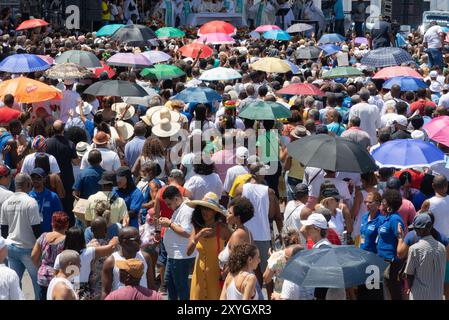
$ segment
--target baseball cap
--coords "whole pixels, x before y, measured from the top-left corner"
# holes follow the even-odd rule
[[[331,197],[337,200],[338,202],[341,198],[341,197],[339,193],[338,189],[334,188],[327,188],[323,190],[321,194],[323,198],[329,198]]]
[[[30,176],[35,175],[39,175],[40,177],[44,177],[46,176],[45,172],[42,168],[36,167],[38,168],[34,168],[31,172]]]
[[[401,187],[401,183],[399,178],[395,177],[390,177],[387,182],[386,187],[389,189],[399,190]]]
[[[413,221],[413,225],[412,225],[414,229],[422,229],[429,228],[432,224],[432,222],[429,214],[428,214],[424,212],[415,216],[414,220]]]
[[[305,220],[301,221],[301,224],[305,226],[313,226],[317,227],[321,229],[328,229],[328,224],[325,218],[322,214],[317,213],[313,213]]]
[[[298,183],[294,188],[294,194],[308,194],[309,192],[308,186],[307,185],[303,183]]]
[[[134,278],[136,279],[140,279],[143,275],[144,271],[144,265],[142,261],[138,259],[132,258],[134,259],[120,260],[116,260],[115,264],[118,269],[126,271],[129,274]]]
[[[108,171],[106,171],[102,173],[101,178],[98,182],[99,185],[105,185],[109,184],[114,185],[116,184],[116,175],[114,172]]]

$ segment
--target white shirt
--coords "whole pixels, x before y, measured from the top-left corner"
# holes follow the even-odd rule
[[[102,161],[100,165],[105,171],[110,171],[114,172],[121,166],[120,159],[117,153],[109,149],[105,148],[95,148],[101,153],[102,157]],[[82,159],[81,162],[80,169],[82,170],[86,168],[90,165],[88,161],[88,156],[90,151],[84,154]]]
[[[224,192],[225,190],[228,194],[229,193],[235,180],[237,176],[241,175],[246,174],[248,173],[248,169],[245,166],[241,165],[235,165],[227,170],[227,171],[224,183]]]
[[[362,102],[355,105],[350,109],[349,119],[355,116],[359,117],[361,121],[360,128],[369,134],[371,139],[371,144],[375,144],[377,141],[376,133],[376,129],[380,127],[380,114],[377,106],[370,104]]]
[[[64,90],[63,93],[63,98],[61,99],[60,106],[60,120],[66,123],[69,117],[69,111],[72,109],[75,113],[75,109],[78,104],[78,101],[82,99],[81,98],[79,94],[75,91],[71,90]]]
[[[184,187],[191,192],[192,196],[192,200],[200,200],[209,192],[213,192],[219,197],[221,197],[223,190],[223,184],[218,174],[214,173],[207,175],[200,175],[195,173],[186,183]]]
[[[16,272],[8,267],[4,264],[0,264],[0,301],[9,300],[25,300],[23,293],[20,287],[20,281],[18,276]]]
[[[287,300],[313,300],[314,296],[314,288],[305,288],[287,280],[284,280],[282,285],[281,298]]]
[[[430,205],[429,209],[435,217],[434,228],[444,236],[444,237],[449,238],[449,214],[448,210],[449,206],[449,196],[445,196],[444,198],[435,196],[429,199]]]
[[[74,281],[79,281],[80,283],[84,283],[88,282],[90,273],[91,271],[91,263],[95,258],[95,247],[86,247],[88,248],[82,250],[80,255],[81,265],[80,270],[80,274],[74,278],[73,282]],[[60,254],[59,253],[55,260],[54,267],[55,271],[60,269],[59,262],[59,258]]]
[[[268,187],[264,185],[248,183],[243,185],[243,191],[242,195],[250,200],[254,208],[254,216],[248,221],[244,225],[248,228],[252,235],[255,241],[271,241],[271,235],[269,219],[269,200]]]
[[[424,35],[423,42],[427,42],[428,46],[428,48],[438,48],[438,49],[442,47],[441,37],[440,34],[444,32],[443,31],[441,27],[437,25],[436,25],[429,28]]]
[[[344,218],[341,209],[336,208],[336,214],[334,217],[332,214],[331,219],[329,222],[329,227],[335,230],[340,237],[341,237],[344,231]]]
[[[299,201],[292,200],[287,203],[287,204],[285,208],[284,215],[284,220],[283,224],[285,230],[293,229],[298,230],[300,229],[302,225],[301,223],[300,214],[302,210],[305,206],[306,205]]]
[[[309,196],[312,197],[318,198],[320,194],[320,188],[322,181],[323,183],[324,171],[323,169],[312,167],[306,167],[304,171],[304,182],[309,188]]]
[[[187,255],[187,250],[189,242],[189,238],[182,237],[176,233],[170,228],[166,228],[163,239],[164,243],[167,253],[168,258],[175,259],[185,259],[192,258],[196,257],[197,253],[196,251],[190,256]],[[191,220],[194,209],[186,205],[187,201],[184,201],[179,208],[175,210],[170,221],[174,224],[179,226],[183,228],[185,232],[192,233],[193,227]]]
[[[443,106],[444,108],[449,109],[449,93],[445,93],[447,94],[443,94],[439,99],[439,106]]]
[[[0,186],[0,209],[2,205],[9,197],[11,197],[14,193],[12,191],[8,190],[5,186],[1,185]]]
[[[386,127],[388,123],[391,123],[396,117],[397,119],[398,114],[394,113],[387,113],[381,116],[380,125],[382,128]]]
[[[21,173],[25,173],[30,175],[32,171],[35,167],[35,158],[38,153],[36,153],[38,152],[27,155],[24,159],[23,164],[21,169]],[[52,155],[45,153],[49,158],[50,168],[50,173],[60,173],[60,169],[58,164],[56,158]]]

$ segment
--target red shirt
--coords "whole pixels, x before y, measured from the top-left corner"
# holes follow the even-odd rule
[[[327,231],[327,238],[331,244],[336,245],[341,245],[341,242],[338,235],[334,229],[329,228]],[[312,249],[314,244],[315,244],[310,237],[307,240],[307,249]]]
[[[411,113],[413,113],[417,110],[419,110],[420,115],[423,116],[425,115],[425,109],[428,105],[429,106],[436,108],[437,107],[435,103],[431,101],[427,100],[419,99],[419,100],[411,104],[410,109]]]
[[[112,292],[104,298],[106,300],[162,300],[160,294],[156,291],[140,286],[126,286],[118,289]]]
[[[421,188],[421,184],[424,178],[424,173],[411,169],[404,169],[406,170],[401,170],[396,172],[394,175],[395,177],[399,178],[402,173],[405,172],[409,172],[412,178],[411,185],[412,188],[419,189]]]
[[[167,186],[163,186],[158,192],[156,196],[157,199],[159,200],[160,208],[159,216],[171,219],[171,218],[173,214],[173,210],[168,207],[162,196],[164,191],[166,190]],[[184,196],[186,189],[183,187],[177,187],[180,192],[182,196]],[[165,229],[163,226],[161,229],[161,237],[163,237]]]
[[[16,119],[20,116],[21,112],[17,110],[4,106],[2,107],[0,107],[0,124],[7,124],[11,121]]]

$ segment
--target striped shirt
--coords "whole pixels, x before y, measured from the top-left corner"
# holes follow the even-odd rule
[[[410,293],[410,300],[443,300],[444,281],[446,261],[446,249],[442,244],[429,235],[424,237],[409,248],[407,263],[405,270],[406,275],[413,275],[414,278]]]

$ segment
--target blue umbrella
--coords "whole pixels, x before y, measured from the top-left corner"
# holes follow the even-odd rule
[[[191,88],[187,88],[182,91],[173,97],[173,99],[181,100],[186,103],[211,103],[215,101],[221,101],[222,99],[220,95],[215,90],[205,87],[195,87]]]
[[[421,79],[410,77],[395,77],[388,80],[383,84],[383,88],[388,89],[392,89],[390,88],[394,85],[398,85],[401,87],[401,91],[416,91],[421,88],[427,88],[427,84]]]
[[[368,53],[362,58],[361,63],[364,65],[372,67],[380,68],[392,66],[399,66],[404,63],[414,63],[414,61],[410,54],[406,51],[400,48],[396,47],[386,47],[373,50]]]
[[[378,165],[381,167],[409,168],[418,167],[429,167],[435,164],[444,162],[444,153],[434,145],[432,143],[423,141],[418,139],[397,139],[386,142],[373,151],[372,155]]]
[[[106,36],[110,36],[116,32],[119,29],[125,25],[123,24],[109,24],[111,25],[106,25],[101,28],[96,32],[96,36],[99,37]]]
[[[291,40],[291,36],[285,31],[281,30],[270,30],[263,33],[263,37],[266,39],[268,39],[280,41],[286,41]]]
[[[51,67],[48,63],[36,55],[30,54],[16,54],[6,57],[0,64],[0,71],[4,72],[15,73],[25,73],[45,70]]]
[[[341,51],[341,47],[333,44],[324,44],[317,47],[324,51],[326,56],[328,56],[338,52]]]
[[[343,36],[339,34],[335,33],[330,33],[332,34],[324,34],[317,43],[321,44],[336,43],[341,42],[346,40],[347,39]]]
[[[443,27],[442,29],[444,33],[448,33],[449,31],[449,27]]]
[[[283,60],[288,63],[291,68],[293,74],[299,74],[300,72],[300,68],[296,65],[290,61],[288,60]]]
[[[290,259],[279,277],[292,282],[300,286],[305,287],[340,288],[347,288],[365,284],[369,276],[373,274],[373,267],[377,267],[379,272],[377,273],[380,277],[379,281],[382,281],[384,271],[387,265],[384,259],[371,252],[367,251],[351,246],[334,246],[336,247],[306,250],[299,252]]]

